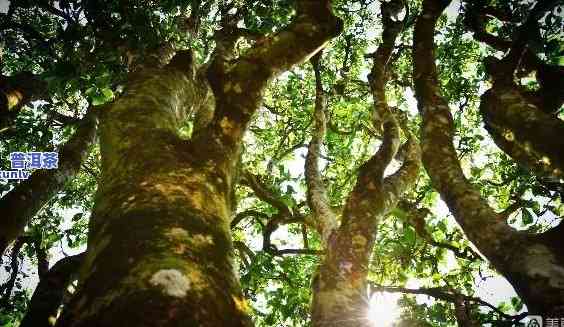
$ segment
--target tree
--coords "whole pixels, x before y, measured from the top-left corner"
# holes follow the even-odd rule
[[[503,216],[495,212],[463,175],[452,141],[454,132],[453,121],[448,105],[440,94],[433,57],[433,43],[434,27],[439,16],[450,2],[426,1],[423,5],[423,13],[419,18],[415,27],[414,44],[414,80],[419,109],[423,117],[422,138],[424,164],[432,180],[468,237],[500,273],[508,278],[531,312],[553,315],[561,314],[563,306],[562,299],[563,262],[560,253],[561,244],[557,235],[561,234],[561,225],[543,234],[531,234],[516,231],[506,224]],[[523,109],[523,103],[515,104],[515,97],[519,97],[518,87],[513,84],[513,69],[505,72],[506,84],[494,78],[493,88],[483,95],[481,108],[490,106],[493,99],[506,102],[499,106],[495,106],[495,114],[505,109],[519,111],[526,115],[543,115],[535,106]],[[522,126],[516,127],[513,123],[508,112],[505,120],[506,132],[518,135],[533,125],[532,121],[521,118]],[[534,21],[543,3],[539,2],[533,9],[529,19]],[[438,157],[427,149],[438,147],[444,154]],[[563,123],[556,118],[549,118],[554,120],[555,127]],[[545,126],[550,130],[552,123],[541,124],[536,127]],[[486,121],[492,119],[486,113]],[[526,143],[518,136],[519,142]],[[505,65],[503,62],[491,64]],[[522,54],[524,50],[515,50]],[[489,109],[482,109],[483,114]],[[514,141],[510,137],[506,141]]]
[[[32,171],[29,179],[0,184],[0,248],[6,275],[0,278],[0,324],[10,326],[185,326],[375,326],[372,300],[382,293],[401,293],[399,325],[444,326],[515,325],[529,313],[562,316],[563,268],[561,246],[564,187],[562,179],[562,78],[561,2],[548,0],[530,4],[513,1],[453,2],[440,0],[342,1],[315,0],[223,1],[12,1],[0,16],[1,53],[0,64],[0,163],[4,170],[11,152],[58,151],[58,169]],[[500,303],[481,298],[480,282],[490,277],[510,282],[517,294]],[[27,283],[34,279],[38,282],[32,295]]]

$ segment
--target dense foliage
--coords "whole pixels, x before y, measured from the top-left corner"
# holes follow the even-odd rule
[[[382,145],[385,133],[374,121],[374,101],[369,76],[376,57],[372,55],[382,43],[383,5],[378,1],[332,1],[334,13],[343,20],[343,32],[324,47],[318,66],[306,61],[271,81],[245,135],[231,226],[237,269],[244,295],[250,304],[248,312],[257,326],[310,326],[311,282],[326,251],[323,238],[308,222],[314,214],[308,200],[308,188],[304,168],[309,143],[316,128],[315,109],[319,84],[327,99],[325,114],[327,126],[319,158],[321,174],[329,205],[339,213],[356,184],[359,171]],[[287,26],[295,16],[294,0],[250,1],[107,1],[89,0],[59,1],[11,0],[0,14],[0,61],[2,93],[9,94],[13,76],[23,73],[40,84],[24,102],[0,113],[0,168],[9,169],[10,152],[55,151],[73,138],[84,122],[86,113],[93,107],[102,112],[122,95],[132,74],[172,56],[173,50],[192,49],[197,65],[208,65],[222,43],[222,34],[228,27],[239,30],[241,38],[234,46],[232,57],[240,56]],[[558,225],[564,213],[564,186],[561,176],[550,176],[523,164],[498,147],[484,126],[480,97],[494,82],[485,64],[489,55],[501,60],[507,53],[475,36],[483,32],[504,40],[518,40],[519,27],[528,19],[535,2],[511,1],[452,2],[438,21],[435,36],[435,54],[441,94],[450,107],[454,122],[454,145],[462,170],[484,199],[514,230],[543,233]],[[468,239],[443,201],[423,167],[416,182],[378,224],[375,242],[369,259],[367,301],[383,292],[401,293],[398,303],[401,313],[396,323],[408,326],[453,326],[459,318],[455,311],[461,302],[476,325],[509,323],[521,320],[526,307],[513,291],[484,300],[488,292],[481,285],[507,285],[505,280]],[[0,326],[17,326],[30,306],[30,298],[37,283],[60,258],[86,250],[89,220],[101,171],[100,147],[93,143],[76,171],[29,222],[24,232],[2,256],[0,275]],[[416,19],[423,9],[419,0],[403,2],[393,19],[404,22],[387,64],[385,93],[402,126],[401,143],[419,132],[423,115],[418,111],[413,84],[414,51],[412,47]],[[527,35],[526,49],[546,64],[564,66],[562,3],[544,10],[532,32]],[[542,88],[533,70],[521,67],[516,76],[520,88],[534,91]],[[197,114],[192,114],[178,133],[188,140],[199,131]],[[392,175],[402,164],[402,147],[383,175]],[[9,194],[21,181],[1,181],[0,194]],[[471,21],[485,8],[500,10],[480,18],[480,32]],[[75,289],[71,285],[62,298],[67,304]],[[562,121],[561,102],[551,118]],[[442,148],[422,148],[440,157]],[[512,252],[511,244],[501,251]],[[0,211],[0,228],[5,217]]]

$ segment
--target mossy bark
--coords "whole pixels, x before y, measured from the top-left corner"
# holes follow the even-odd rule
[[[174,57],[169,65],[161,69],[143,69],[131,77],[125,93],[102,114],[100,125],[100,144],[102,159],[102,176],[90,222],[88,254],[81,270],[79,289],[58,323],[58,327],[116,326],[249,326],[248,306],[243,298],[232,262],[232,244],[230,233],[233,193],[243,136],[253,114],[259,107],[264,90],[269,80],[317,52],[332,37],[340,33],[342,22],[332,13],[329,1],[299,1],[296,17],[290,25],[233,61],[216,52],[205,73],[196,74],[190,56]],[[179,124],[202,106],[209,113],[189,140],[184,140],[177,135]],[[214,103],[214,110],[209,111],[210,101]]]
[[[209,102],[209,92],[206,82],[177,67],[168,67],[158,70],[147,69],[133,76],[124,95],[102,113],[100,124],[100,142],[102,158],[102,177],[96,197],[94,210],[90,222],[88,253],[80,272],[80,284],[77,292],[58,323],[59,326],[249,326],[248,307],[242,296],[232,262],[232,249],[229,224],[235,153],[208,152],[205,146],[182,140],[176,133],[180,123],[190,112]]]
[[[381,4],[384,26],[383,41],[373,56],[374,63],[369,78],[374,101],[373,112],[373,122],[376,129],[382,132],[382,143],[376,154],[360,167],[355,187],[348,196],[339,225],[330,208],[317,164],[320,153],[320,147],[325,134],[324,95],[322,91],[318,63],[313,62],[316,73],[317,86],[315,114],[315,127],[309,147],[305,166],[308,189],[308,204],[312,208],[314,219],[324,242],[326,256],[318,268],[313,280],[312,322],[314,326],[369,326],[368,313],[369,294],[367,288],[367,280],[371,255],[376,236],[378,223],[393,209],[404,192],[411,187],[417,178],[420,166],[420,150],[417,142],[408,131],[404,130],[408,140],[405,145],[405,154],[402,166],[394,173],[385,178],[384,171],[396,156],[400,147],[400,125],[387,102],[385,90],[388,69],[395,40],[403,25],[402,21],[393,20],[392,17],[403,8],[403,2],[395,0]]]
[[[557,117],[543,112],[534,104],[530,102],[520,93],[515,85],[505,85],[495,82],[492,88],[482,95],[480,109],[486,128],[498,146],[518,163],[541,176],[551,176],[557,179],[564,178],[564,122]]]

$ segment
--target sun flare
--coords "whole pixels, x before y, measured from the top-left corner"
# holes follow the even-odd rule
[[[400,313],[399,307],[397,303],[400,295],[388,293],[374,293],[370,299],[369,303],[368,316],[368,320],[370,321],[370,325],[374,327],[389,327],[394,326],[394,323],[398,320]]]

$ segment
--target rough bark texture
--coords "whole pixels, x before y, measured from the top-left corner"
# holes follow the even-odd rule
[[[368,326],[367,313],[368,306],[367,281],[369,261],[376,235],[377,224],[388,212],[394,208],[401,195],[415,182],[420,166],[419,145],[409,134],[403,164],[398,171],[388,177],[384,177],[384,171],[398,151],[400,143],[400,127],[387,104],[384,87],[386,82],[386,70],[395,39],[401,28],[402,22],[396,22],[390,18],[395,14],[385,6],[397,6],[398,1],[383,4],[384,35],[383,42],[374,56],[374,66],[369,77],[374,100],[373,116],[375,125],[383,127],[383,141],[377,153],[360,167],[355,187],[347,199],[342,215],[340,226],[327,233],[326,256],[318,268],[313,280],[312,322],[314,326]],[[321,102],[316,100],[316,128],[310,149],[313,153],[308,153],[308,159],[317,160],[319,146],[315,143],[322,139],[324,126]],[[329,215],[324,215],[324,210],[314,209],[320,205],[311,200],[315,198],[309,194],[308,199],[317,220],[334,219]],[[321,190],[310,176],[308,185],[310,194]],[[315,175],[320,173],[311,170],[318,166],[306,163],[306,174]],[[317,198],[319,202],[326,201],[319,193]]]
[[[480,109],[486,128],[497,145],[517,162],[539,175],[551,176],[560,180],[564,175],[564,127],[564,122],[558,118],[539,110],[537,106],[528,101],[518,90],[515,85],[495,85],[482,96]]]
[[[235,158],[226,153],[224,158],[218,157],[219,153],[206,153],[205,149],[184,141],[175,133],[191,109],[207,103],[209,92],[205,82],[190,74],[190,67],[169,66],[161,70],[145,69],[132,77],[125,94],[102,114],[100,124],[100,142],[102,158],[102,178],[96,198],[89,233],[88,254],[81,270],[79,290],[67,308],[58,326],[114,326],[123,325],[146,326],[243,326],[250,325],[245,301],[242,297],[232,266],[231,241],[229,231],[230,202]]]
[[[414,41],[414,81],[419,110],[423,118],[422,135],[423,162],[432,182],[469,239],[500,273],[506,277],[526,304],[530,313],[559,315],[564,311],[564,259],[561,253],[562,242],[556,235],[563,235],[561,226],[541,235],[530,235],[516,231],[507,225],[501,215],[496,213],[481,196],[479,192],[464,176],[453,143],[454,128],[453,119],[446,101],[441,97],[438,83],[433,51],[434,45],[434,32],[436,21],[450,1],[426,0],[423,4],[423,11],[416,21]]]
[[[4,252],[7,246],[23,233],[25,227],[30,221],[52,197],[56,195],[78,172],[83,161],[88,154],[90,147],[96,138],[97,122],[97,110],[90,110],[78,125],[75,133],[60,150],[58,168],[50,170],[37,170],[32,173],[29,178],[21,182],[0,199],[0,254]]]
[[[77,272],[85,254],[80,254],[64,258],[58,262],[47,272],[42,276],[33,294],[28,308],[26,314],[20,323],[20,327],[52,327],[56,319],[59,307],[62,305],[64,295],[68,286]]]
[[[102,158],[102,177],[97,194],[89,232],[88,254],[81,270],[79,289],[60,320],[57,326],[249,326],[248,307],[242,295],[232,262],[233,248],[230,233],[233,191],[243,135],[252,114],[258,109],[263,90],[271,78],[312,55],[340,31],[340,20],[332,14],[328,1],[300,1],[294,23],[234,61],[217,55],[203,78],[195,74],[190,60],[174,60],[164,69],[142,69],[131,77],[126,92],[103,113],[100,124],[100,143]],[[214,114],[210,123],[196,132],[190,140],[182,140],[177,134],[180,123],[194,111],[210,102],[211,89],[215,105]]]
[[[320,53],[312,58],[312,64],[314,68],[316,81],[316,95],[314,115],[314,122],[315,126],[311,140],[309,144],[305,164],[305,176],[307,187],[307,201],[312,211],[313,217],[313,223],[325,246],[330,236],[334,229],[339,225],[335,214],[331,208],[322,179],[319,169],[319,159],[321,155],[321,148],[326,131],[326,119],[325,115],[327,100],[322,87],[320,72],[320,65],[321,53]]]
[[[43,96],[46,91],[46,83],[30,72],[22,72],[11,76],[0,76],[0,133],[10,126],[22,108],[31,101],[36,100]]]
[[[558,1],[542,1],[535,4],[528,14],[528,18],[517,28],[512,42],[492,43],[496,36],[482,37],[489,34],[484,29],[484,13],[496,13],[495,8],[489,7],[484,8],[478,4],[467,16],[470,29],[474,31],[477,39],[504,51],[509,50],[501,61],[490,56],[484,60],[486,69],[493,81],[491,88],[481,96],[480,109],[486,128],[498,146],[518,163],[531,170],[538,175],[562,178],[564,169],[563,141],[564,123],[554,113],[558,112],[564,100],[564,92],[560,89],[564,80],[564,68],[544,63],[526,46],[532,34],[539,29],[537,20],[548,10],[552,8]],[[540,86],[538,90],[527,90],[515,83],[515,73],[519,71],[529,73],[536,70],[536,78]]]

